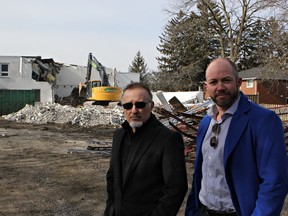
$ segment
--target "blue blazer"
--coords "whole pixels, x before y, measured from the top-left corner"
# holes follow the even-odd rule
[[[224,147],[224,161],[225,175],[231,195],[234,206],[239,216],[275,216],[280,215],[287,194],[288,186],[288,161],[284,137],[283,126],[279,117],[273,112],[249,101],[247,97],[241,91],[241,96],[238,108],[232,117]],[[191,194],[189,194],[185,215],[188,216],[197,216],[199,204],[199,193],[201,186],[203,156],[201,151],[204,138],[211,120],[210,116],[205,116],[199,126],[197,138],[197,146]]]

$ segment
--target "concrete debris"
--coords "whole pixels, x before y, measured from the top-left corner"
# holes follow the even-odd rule
[[[94,105],[88,105],[83,107],[75,108],[71,106],[65,105],[63,106],[57,103],[44,102],[46,103],[40,103],[34,106],[30,105],[26,105],[25,107],[17,112],[2,116],[4,119],[14,121],[25,123],[41,124],[50,123],[69,124],[73,125],[77,125],[85,127],[100,125],[120,125],[124,121],[124,117],[122,113],[121,107],[117,106],[113,107],[108,106],[106,107]]]

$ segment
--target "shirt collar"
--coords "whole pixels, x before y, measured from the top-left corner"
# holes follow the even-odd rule
[[[241,96],[241,94],[239,94],[238,98],[236,100],[223,115],[222,118],[222,119],[225,118],[226,115],[231,116],[236,112],[238,107]],[[214,119],[215,119],[215,118],[218,113],[215,102],[208,110],[207,112],[208,116],[209,116]]]

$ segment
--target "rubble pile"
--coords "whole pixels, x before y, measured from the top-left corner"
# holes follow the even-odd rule
[[[162,123],[169,128],[179,131],[183,135],[185,147],[185,155],[188,161],[194,161],[196,154],[196,138],[199,125],[202,118],[206,115],[207,111],[211,106],[213,104],[211,100],[208,100],[201,103],[193,105],[186,110],[179,112],[179,107],[185,107],[177,102],[177,104],[173,104],[172,112],[159,107],[155,107],[153,111],[157,113],[159,119],[163,118]],[[279,116],[283,123],[284,130],[285,134],[285,140],[288,153],[288,124],[287,117],[282,114],[287,114],[287,111],[285,110],[281,112],[280,110],[270,109],[276,112]],[[276,108],[279,109],[279,107]]]
[[[173,130],[179,131],[183,136],[186,160],[190,161],[194,161],[196,154],[196,137],[198,129],[200,122],[212,104],[211,99],[199,104],[195,104],[191,106],[185,111],[178,111],[181,106],[178,101],[177,104],[173,104],[173,112],[168,111],[163,108],[159,107],[154,107],[154,112],[158,115],[160,119],[163,118],[162,123],[167,127]]]
[[[3,116],[4,119],[14,121],[25,123],[41,124],[50,123],[55,123],[64,124],[66,123],[74,125],[79,125],[85,127],[100,125],[120,125],[124,120],[124,119],[120,106],[110,107],[106,107],[94,105],[88,105],[83,107],[75,108],[71,106],[65,105],[63,106],[57,103],[44,102],[46,103],[40,103],[34,106],[30,105],[27,105],[22,109],[17,112],[13,113]]]

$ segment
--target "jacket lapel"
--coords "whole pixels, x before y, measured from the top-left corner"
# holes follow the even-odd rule
[[[143,156],[149,147],[152,143],[156,136],[159,132],[161,128],[162,127],[156,127],[157,124],[156,119],[146,128],[145,129],[144,135],[141,139],[140,143],[138,143],[138,145],[134,155],[132,159],[132,161],[128,166],[126,174],[123,179],[123,186],[124,186],[129,176],[137,166],[140,160]]]
[[[209,126],[211,119],[207,114],[203,119],[200,126],[199,125],[199,129],[202,128],[200,129],[202,130],[198,130],[197,138],[196,143],[197,141],[196,150],[196,158],[198,158],[201,160],[195,160],[195,167],[197,167],[198,166],[197,162],[199,162],[199,166],[203,166],[202,165],[202,157],[203,159],[202,152],[202,147],[203,141]]]
[[[122,167],[120,150],[121,148],[122,142],[125,132],[125,130],[123,129],[121,130],[119,130],[119,134],[116,134],[118,135],[114,137],[116,138],[117,137],[118,138],[114,140],[113,148],[115,148],[116,149],[112,152],[115,154],[114,159],[116,162],[112,163],[117,165],[114,167],[114,171],[118,177],[117,180],[117,184],[119,184],[119,188],[122,188]]]
[[[224,153],[224,164],[226,165],[227,160],[229,156],[237,144],[243,133],[247,125],[249,120],[246,114],[250,109],[250,104],[246,96],[244,96],[241,92],[241,97],[239,103],[237,111],[234,114],[231,120],[231,121],[225,142]]]

